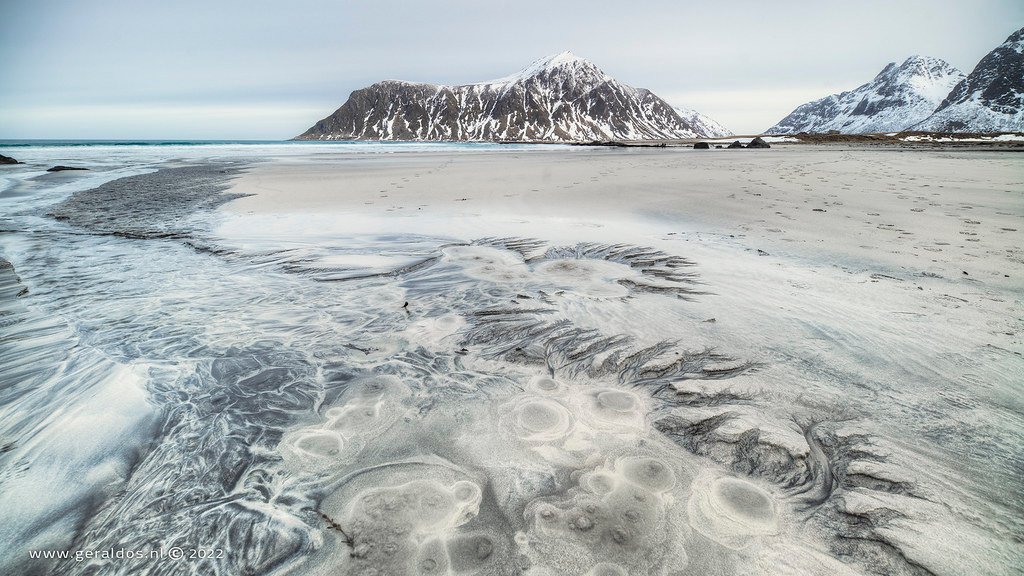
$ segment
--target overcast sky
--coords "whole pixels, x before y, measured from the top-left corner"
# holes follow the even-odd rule
[[[276,139],[293,137],[340,106],[352,90],[386,78],[443,83],[468,83],[507,75],[546,55],[571,49],[626,84],[649,88],[672,104],[694,107],[738,133],[756,133],[774,124],[799,104],[867,82],[889,62],[901,62],[913,53],[938,57],[969,73],[979,59],[1024,24],[1024,0],[732,1],[513,1],[311,0],[0,0],[0,138],[175,138]]]

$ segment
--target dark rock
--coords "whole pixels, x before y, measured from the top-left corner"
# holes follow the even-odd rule
[[[770,144],[769,144],[759,137],[755,137],[747,146],[747,148],[763,148],[765,149],[770,148]]]
[[[715,145],[715,148],[717,149],[721,149],[724,147],[721,145]]]
[[[710,145],[706,142],[698,142],[693,145],[694,150],[695,149],[710,149]]]
[[[74,170],[89,170],[88,168],[78,167],[72,167],[60,165],[48,169],[47,172],[73,171]]]
[[[737,140],[730,144],[729,144],[727,148],[730,149],[744,148],[745,147],[741,142]]]
[[[20,164],[20,162],[13,158],[4,155],[0,155],[0,165],[11,164]]]

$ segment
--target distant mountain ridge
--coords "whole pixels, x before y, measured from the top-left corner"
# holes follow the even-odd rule
[[[822,133],[833,131],[848,134],[902,131],[926,119],[955,85],[966,77],[962,72],[941,59],[922,56],[912,56],[898,66],[894,63],[888,64],[872,81],[847,92],[832,95],[800,106],[774,126],[764,132],[768,134],[792,134],[801,132]]]
[[[932,115],[913,129],[925,131],[970,132],[1024,131],[1024,28],[1009,36],[1005,42],[993,50],[980,61],[971,73],[955,86],[937,108]]]
[[[891,63],[872,81],[853,90],[826,97],[800,106],[778,123],[764,132],[769,134],[822,133],[833,131],[848,134],[903,131],[950,132],[1024,132],[1024,27],[1011,35],[982,59],[969,75],[965,75],[940,59],[914,56],[898,67]]]
[[[451,86],[388,80],[354,91],[340,108],[296,138],[302,140],[532,141],[581,142],[600,140],[649,140],[706,137],[721,127],[704,117],[683,117],[666,102],[648,90],[620,83],[590,62],[568,51],[536,61],[518,73],[492,81]]]

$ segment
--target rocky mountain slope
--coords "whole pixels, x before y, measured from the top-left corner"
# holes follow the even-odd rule
[[[496,80],[465,85],[451,86],[388,80],[354,91],[340,108],[295,138],[301,140],[428,140],[481,141],[567,141],[671,139],[713,136],[715,128],[705,120],[683,117],[666,102],[648,90],[622,84],[585,59],[566,52],[536,61],[516,74]]]
[[[733,132],[716,121],[692,109],[685,107],[677,106],[673,108],[679,116],[699,133],[700,137],[721,137],[733,135]]]
[[[764,132],[768,134],[789,134],[802,132],[823,133],[834,130],[846,134],[902,131],[929,117],[953,87],[965,77],[963,73],[941,59],[913,55],[900,65],[891,62],[872,81],[853,90],[829,96],[800,106],[778,123]]]
[[[1024,27],[1013,34],[981,60],[970,74],[955,86],[930,117],[914,127],[914,130],[952,132],[981,132],[1024,131]]]

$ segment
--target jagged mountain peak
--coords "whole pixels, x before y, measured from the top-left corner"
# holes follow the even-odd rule
[[[1006,40],[986,55],[967,76],[952,89],[930,117],[913,128],[917,130],[963,132],[1024,131],[1024,27],[1009,36]]]
[[[887,65],[868,83],[849,91],[836,94],[802,105],[773,127],[768,129],[767,133],[827,132],[856,133],[887,132],[904,130],[928,117],[954,85],[964,78],[964,74],[942,59],[915,54],[898,65],[894,62]]]
[[[942,59],[934,57],[918,55],[915,55],[908,58],[893,70],[893,76],[902,79],[922,78],[927,79],[943,78],[953,75],[963,75],[960,71],[949,63]]]
[[[505,88],[531,81],[542,81],[552,79],[594,83],[613,80],[592,62],[569,51],[564,51],[539,59],[517,72],[504,77],[465,84],[455,85],[459,87],[472,87],[477,86],[495,88]],[[378,81],[374,86],[391,87],[404,85],[418,87],[442,87],[438,84],[392,79]]]
[[[577,55],[570,51],[564,51],[562,52],[538,59],[526,68],[538,68],[550,70],[562,67],[589,66],[594,66],[590,61]]]
[[[570,52],[563,52],[539,59],[514,74],[494,80],[460,85],[447,85],[384,81],[353,92],[342,107],[307,130],[297,139],[340,140],[490,140],[568,141],[677,139],[710,136],[709,126],[722,129],[704,116],[683,117],[651,91],[622,84],[606,74],[593,63]]]
[[[1021,29],[1011,34],[1002,45],[1006,46],[1013,46],[1018,53],[1024,53],[1024,28]]]
[[[954,67],[941,58],[923,55],[912,55],[905,60],[900,66],[900,68],[909,69],[913,69],[923,71],[928,71],[936,69],[949,69]]]
[[[580,57],[569,51],[559,53],[540,58],[516,73],[497,79],[476,83],[476,85],[503,85],[521,83],[530,80],[548,78],[555,76],[565,76],[578,80],[604,81],[611,79],[601,69],[587,59]]]

